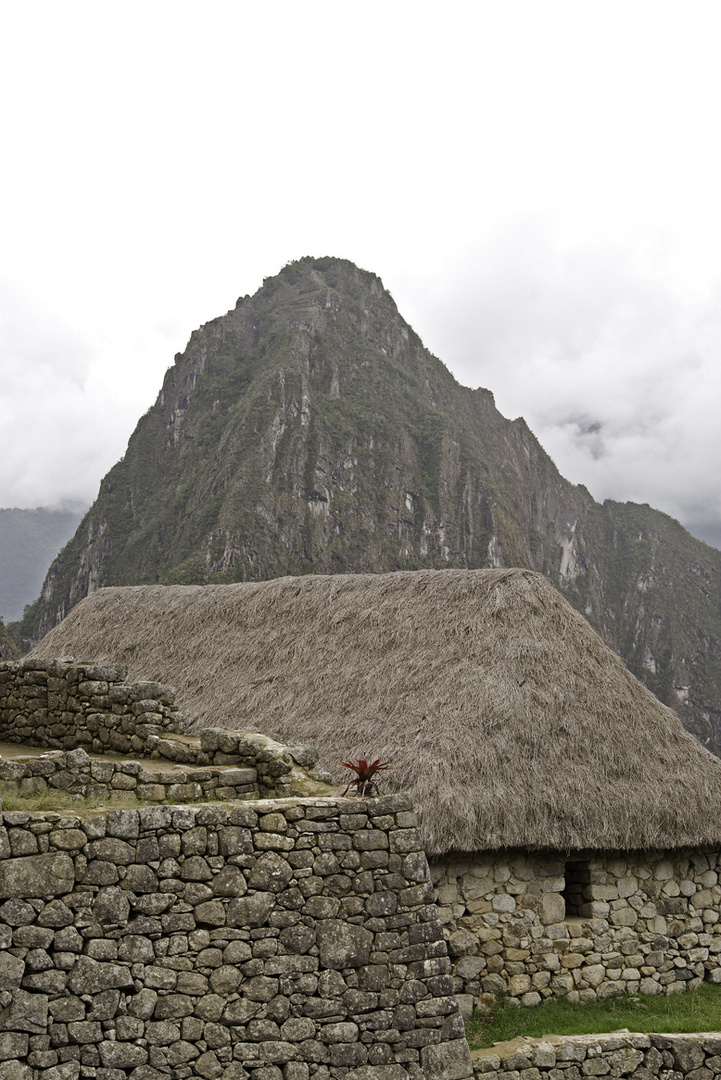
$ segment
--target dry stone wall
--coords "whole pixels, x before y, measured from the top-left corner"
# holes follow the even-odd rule
[[[212,800],[235,800],[260,797],[258,771],[255,766],[243,768],[234,767],[194,769],[177,766],[149,770],[145,762],[123,759],[93,759],[81,748],[68,751],[54,750],[26,759],[0,759],[0,780],[6,794],[30,797],[44,796],[50,788],[64,793],[80,804],[89,799],[95,802],[127,801],[129,796],[143,802],[192,802]],[[281,795],[282,781],[271,789]],[[287,764],[287,773],[291,772],[292,766]]]
[[[672,1035],[613,1033],[609,1034],[549,1038],[506,1044],[473,1054],[474,1077],[485,1080],[582,1080],[586,1077],[634,1077],[638,1080],[650,1080],[656,1076],[665,1080],[711,1080],[721,1074],[721,1036],[717,1033],[690,1035]]]
[[[673,854],[653,853],[600,856],[562,860],[540,855],[516,854],[439,860],[431,864],[440,916],[447,934],[457,992],[467,1014],[475,1000],[486,1004],[502,991],[515,1003],[531,1006],[554,994],[576,1001],[600,1000],[623,992],[653,994],[678,992],[699,985],[702,981],[721,982],[721,945],[719,853],[706,850]]]
[[[59,661],[24,660],[14,663],[0,663],[0,741],[50,749],[41,761],[0,761],[0,779],[26,794],[42,794],[48,786],[60,788],[80,798],[106,798],[118,792],[132,792],[142,801],[179,802],[320,793],[320,786],[332,783],[332,778],[317,767],[318,752],[307,745],[285,746],[259,733],[245,730],[207,729],[198,737],[185,736],[185,722],[174,703],[174,690],[154,682],[126,683],[124,668]],[[87,753],[129,755],[169,762],[167,772],[145,769],[138,760],[91,761]]]
[[[0,1080],[187,1080],[423,1080],[463,1080],[472,1070],[427,863],[418,839],[415,816],[405,795],[376,799],[291,799],[66,813],[6,812],[0,834]]]
[[[79,745],[94,752],[144,753],[147,736],[184,730],[185,722],[174,703],[174,691],[155,682],[125,683],[126,668],[114,666],[25,659],[17,662],[0,662],[0,740],[17,743],[63,749],[73,749]]]

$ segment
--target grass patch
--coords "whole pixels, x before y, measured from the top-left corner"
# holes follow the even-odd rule
[[[39,794],[25,795],[0,784],[0,795],[3,811],[41,811],[93,809],[108,806],[115,808],[139,807],[146,804],[137,799],[132,791],[121,791],[99,798],[88,797],[63,791],[49,786],[45,791]]]
[[[506,1041],[520,1036],[541,1037],[545,1035],[598,1034],[626,1028],[633,1032],[681,1033],[721,1030],[721,986],[706,984],[687,993],[655,996],[645,995],[615,997],[602,1002],[583,1004],[570,1003],[564,998],[553,999],[531,1008],[512,1007],[500,1000],[493,1014],[486,1016],[474,1014],[467,1027],[467,1037],[472,1050],[492,1046],[495,1042]]]

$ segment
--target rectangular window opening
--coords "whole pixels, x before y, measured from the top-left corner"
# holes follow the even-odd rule
[[[585,894],[585,890],[590,884],[590,873],[588,861],[570,861],[565,864],[565,886],[562,894],[565,902],[565,918],[582,917],[585,913],[583,909],[588,900]]]

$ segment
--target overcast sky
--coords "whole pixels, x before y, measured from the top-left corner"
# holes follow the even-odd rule
[[[33,4],[4,4],[0,18],[1,171],[0,175],[0,506],[28,507],[95,498],[100,479],[122,454],[136,421],[157,397],[163,374],[197,326],[227,310],[290,260],[307,254],[344,256],[381,276],[409,322],[463,384],[491,388],[504,416],[523,416],[569,480],[587,485],[595,497],[647,502],[676,516],[696,534],[721,546],[721,162],[719,136],[721,10],[716,2],[503,0],[437,3],[404,0],[233,2],[35,0]]]

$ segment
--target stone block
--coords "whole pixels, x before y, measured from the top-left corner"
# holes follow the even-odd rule
[[[258,927],[265,924],[276,904],[275,895],[270,892],[259,891],[250,896],[230,900],[227,906],[227,925],[237,927]],[[331,898],[327,898],[333,904],[333,914],[337,911],[339,902]]]
[[[597,990],[597,996],[599,1001],[605,1000],[623,993],[627,990],[624,983],[618,980],[610,980],[601,983]]]
[[[605,969],[603,964],[595,964],[584,967],[581,972],[581,982],[592,988],[597,988],[603,981],[605,977]]]
[[[138,783],[137,788],[137,795],[138,799],[150,802],[163,802],[166,798],[166,789],[164,785],[157,783]]]
[[[152,894],[157,893],[159,885],[157,876],[149,866],[138,864],[131,864],[127,869],[127,874],[123,882],[124,888],[128,889],[136,893],[147,894]]]
[[[443,1043],[426,1046],[421,1049],[421,1065],[427,1080],[464,1080],[472,1075],[473,1069],[468,1045],[464,1038]]]
[[[25,972],[25,963],[21,958],[4,951],[0,952],[0,991],[13,991],[20,986],[22,980]]]
[[[677,1068],[685,1074],[702,1067],[705,1059],[705,1054],[701,1043],[696,1039],[677,1036],[672,1040],[671,1051]]]
[[[0,863],[0,898],[21,898],[36,897],[40,898],[60,895],[71,892],[75,881],[75,871],[72,859],[68,855],[49,853],[6,859]]]
[[[245,996],[251,1001],[266,1003],[270,1002],[278,993],[279,985],[278,979],[259,975],[249,979],[244,983],[243,990]]]
[[[631,1047],[625,1047],[612,1051],[606,1055],[608,1061],[611,1067],[611,1071],[614,1076],[625,1076],[634,1073],[639,1066],[643,1064],[644,1060],[644,1053],[639,1049]]]
[[[593,901],[580,905],[579,914],[584,918],[592,919],[607,918],[610,911],[610,907],[609,903],[602,901]]]
[[[577,1041],[571,1038],[566,1038],[556,1047],[556,1057],[558,1063],[579,1063],[584,1061],[586,1056],[586,1047],[581,1041]]]
[[[539,912],[540,920],[543,925],[552,925],[561,922],[565,916],[565,902],[561,894],[553,892],[546,892],[541,895],[541,899]]]
[[[67,983],[67,987],[72,993],[83,994],[89,993],[93,994],[110,989],[132,987],[133,983],[129,967],[112,963],[99,962],[87,956],[81,956],[70,973]]]
[[[29,1045],[29,1036],[27,1033],[15,1032],[4,1032],[0,1034],[0,1061],[18,1060],[26,1057]]]
[[[114,811],[110,811],[107,816],[107,835],[115,837],[125,840],[137,840],[139,833],[139,816],[137,811],[119,810]]]
[[[614,926],[621,927],[629,927],[634,926],[638,918],[637,912],[629,906],[624,907],[611,911],[608,917],[609,922]]]
[[[394,1063],[385,1063],[374,1065],[366,1065],[349,1070],[345,1075],[345,1080],[408,1080],[408,1072],[402,1065]]]
[[[12,1060],[13,1061],[0,1062],[0,1080],[34,1080],[34,1070],[30,1067],[18,1061]],[[60,1066],[55,1069],[51,1069],[43,1075],[46,1076],[50,1073],[59,1073],[65,1067],[70,1066],[72,1071],[59,1075],[59,1080],[77,1080],[79,1073],[79,1062],[67,1063],[67,1066]]]
[[[177,783],[169,785],[167,795],[168,800],[172,803],[184,803],[197,802],[201,800],[203,795],[201,787],[198,783]]]
[[[516,910],[516,902],[515,897],[504,893],[493,895],[492,904],[492,911],[500,913],[510,913]]]
[[[455,974],[459,977],[465,980],[473,980],[477,979],[480,973],[486,966],[486,961],[483,957],[477,956],[464,956],[458,962],[455,968]]]
[[[146,1063],[148,1059],[147,1051],[143,1047],[128,1043],[117,1042],[107,1040],[99,1043],[98,1049],[104,1068],[131,1069]]]
[[[536,1068],[553,1069],[556,1064],[556,1051],[553,1045],[549,1042],[540,1042],[533,1047],[531,1051],[531,1060]]]
[[[8,1006],[0,1014],[0,1032],[27,1032],[31,1034],[46,1034],[48,1019],[48,996],[38,993],[29,993],[21,989],[14,989],[11,994],[11,999]]]
[[[448,939],[448,950],[451,956],[469,956],[477,953],[479,949],[479,944],[477,936],[468,930],[462,928],[453,932]]]
[[[573,970],[581,967],[586,957],[582,954],[574,951],[570,951],[563,954],[560,959],[561,967],[568,970]]]
[[[250,888],[273,893],[278,893],[285,889],[293,876],[294,872],[288,861],[274,851],[267,851],[258,858],[247,881]]]
[[[618,899],[619,894],[617,884],[590,884],[585,887],[584,892],[585,899],[589,901],[602,901],[609,902]]]
[[[368,964],[374,935],[364,928],[340,920],[328,919],[319,923],[317,930],[317,940],[322,965],[327,968],[341,969],[346,968],[357,968]]]
[[[597,1056],[599,1057],[588,1058],[584,1061],[581,1067],[582,1076],[605,1076],[611,1072],[611,1066],[604,1056]]]
[[[529,975],[523,974],[519,974],[511,977],[508,981],[508,993],[512,996],[517,997],[522,995],[531,990],[531,980]]]

